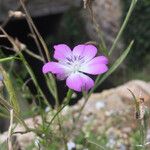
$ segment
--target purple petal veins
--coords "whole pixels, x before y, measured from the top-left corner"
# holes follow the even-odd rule
[[[54,62],[50,62],[46,63],[43,67],[43,71],[42,69],[43,73],[47,73],[50,72],[56,74],[60,74],[64,73],[65,69],[65,66],[61,65],[60,63]]]
[[[90,74],[95,75],[101,74],[107,71],[108,69],[107,65],[105,64],[108,64],[108,60],[105,58],[107,57],[101,56],[97,57],[94,58],[90,61],[84,64],[80,69],[80,71],[86,73]]]
[[[58,44],[60,45],[55,45],[54,47],[55,51],[54,54],[54,58],[58,60],[63,60],[67,57],[70,57],[71,53],[72,53],[71,50],[67,45],[63,44]]]
[[[84,74],[85,73],[93,75],[98,75],[103,73],[107,71],[108,70],[107,63],[108,65],[108,60],[105,56],[101,56],[95,57],[97,52],[97,48],[95,46],[91,45],[79,45],[74,48],[73,51],[66,45],[64,44],[60,44],[55,46],[54,47],[55,51],[54,54],[54,58],[58,60],[58,62],[50,62],[46,63],[43,67],[43,73],[47,73],[49,72],[55,74],[56,74],[57,78],[61,80],[65,80],[66,78],[66,84],[69,88],[79,92],[85,90],[83,91],[87,91],[90,89],[94,86],[94,82],[91,78]]]
[[[77,56],[84,57],[85,60],[90,60],[95,56],[97,52],[97,48],[95,46],[91,45],[87,45],[83,44],[85,45],[79,45],[75,47],[74,47],[73,51],[73,55]]]
[[[88,76],[81,73],[75,73],[73,74],[72,74],[67,78],[66,83],[69,88],[79,92],[85,90],[83,91],[88,91],[90,89],[94,86],[94,81],[89,77]]]

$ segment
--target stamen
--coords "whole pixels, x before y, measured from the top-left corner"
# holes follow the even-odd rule
[[[66,58],[66,60],[62,62],[62,63],[68,67],[69,67],[70,71],[71,72],[76,73],[74,72],[79,72],[81,66],[85,61],[83,56],[73,55],[71,56]]]

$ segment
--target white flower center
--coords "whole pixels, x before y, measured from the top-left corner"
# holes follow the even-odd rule
[[[60,62],[64,64],[62,65],[64,65],[68,68],[68,72],[70,73],[74,73],[79,72],[80,68],[84,62],[85,62],[83,57],[79,56],[74,56],[74,55],[70,57],[65,60],[66,61]]]
[[[72,63],[71,69],[73,72],[74,73],[79,71],[81,64],[80,62],[76,61]]]

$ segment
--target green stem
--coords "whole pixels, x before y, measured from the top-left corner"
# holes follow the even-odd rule
[[[20,112],[20,108],[17,97],[16,92],[12,83],[11,79],[9,75],[4,69],[1,65],[0,67],[0,71],[1,71],[4,78],[4,83],[7,90],[8,91],[9,99],[10,104],[12,105],[14,110],[19,113]]]
[[[44,62],[44,59],[40,56],[34,53],[27,49],[24,50],[24,51],[31,56],[41,61],[42,62]]]
[[[102,51],[107,57],[108,53],[107,48],[105,42],[102,31],[101,30],[100,26],[97,22],[93,11],[91,7],[89,10],[90,10],[91,17],[93,21],[93,23],[95,27],[95,29],[98,35],[99,41],[100,45],[99,43],[100,50],[102,50]]]
[[[69,89],[67,93],[67,100],[62,107],[60,107],[56,113],[50,121],[46,129],[47,130],[50,126],[59,113],[68,105],[71,99],[71,97],[73,93],[73,91]]]
[[[145,134],[144,130],[143,119],[142,120],[138,120],[138,125],[139,127],[141,140],[142,150],[145,150]]]
[[[58,113],[57,120],[58,118],[58,123],[61,134],[64,144],[65,150],[68,150],[67,144],[67,140],[63,129],[62,126],[62,122],[60,121],[60,117]]]
[[[49,60],[51,60],[50,57],[49,51],[47,46],[44,40],[39,32],[36,27],[31,17],[24,4],[23,0],[20,0],[20,3],[26,15],[26,17],[27,21],[32,33],[34,34],[35,40],[36,43],[39,49],[42,56],[43,56],[43,54],[41,50],[40,45],[41,43],[42,48],[43,47],[47,60],[51,61]],[[50,81],[46,81],[49,82],[51,81],[54,85],[54,92],[51,91],[52,88],[53,87],[48,86],[49,89],[52,93],[53,97],[54,96],[56,103],[56,105],[59,105],[58,98],[56,83],[56,82],[52,75],[50,75]],[[38,41],[38,39],[40,43],[39,45]]]
[[[38,38],[41,43],[41,45],[42,45],[46,55],[47,59],[50,60],[50,57],[48,49],[45,43],[43,38],[42,37],[34,24],[32,19],[29,14],[25,6],[23,1],[21,0],[20,1],[20,3],[22,7],[23,8],[26,15],[27,19],[29,23],[32,27],[36,34]]]
[[[12,134],[13,122],[13,118],[14,114],[13,113],[13,109],[11,109],[10,112],[10,125],[8,131],[8,140],[7,138],[8,142],[8,149],[11,150],[13,149],[12,146],[13,148],[12,143]]]
[[[45,96],[38,83],[33,72],[28,63],[21,52],[17,45],[15,41],[12,37],[8,35],[6,31],[0,26],[0,29],[10,42],[18,54],[19,56],[22,60],[24,64],[32,79],[37,89],[43,98],[46,105],[50,106],[49,102],[48,102],[46,97]]]
[[[0,59],[0,63],[6,62],[9,61],[16,59],[17,59],[19,58],[15,57],[11,56],[13,57],[2,58]]]
[[[19,55],[22,60],[24,64],[32,79],[37,89],[43,98],[46,105],[49,106],[50,106],[49,101],[48,103],[47,99],[44,94],[39,85],[33,72],[28,63],[21,52],[20,51]]]
[[[60,131],[62,135],[63,143],[64,141],[65,150],[68,150],[66,137],[62,127],[62,122],[61,124],[59,113],[61,116],[61,111],[59,111],[63,109],[61,108],[65,108],[65,106],[67,106],[71,99],[72,93],[73,93],[72,90],[69,89],[67,93],[67,101],[65,102],[64,107],[60,108],[59,107],[59,103],[57,93],[56,96],[56,103],[57,101],[56,106],[57,110],[58,108],[57,112],[59,112],[56,117],[57,117],[58,121],[58,126],[59,124]]]
[[[133,41],[132,41],[127,48],[122,54],[114,63],[110,68],[109,71],[104,74],[105,75],[100,75],[96,78],[95,85],[89,92],[85,99],[84,103],[81,107],[79,111],[79,115],[77,117],[76,121],[78,122],[82,112],[85,106],[89,99],[89,98],[96,88],[109,76],[114,72],[123,61],[125,59],[129,52],[132,47],[133,43]]]
[[[119,31],[115,40],[113,43],[113,44],[109,52],[109,56],[110,56],[116,47],[117,44],[119,40],[125,29],[131,15],[134,9],[137,2],[137,0],[132,0],[131,4],[125,19],[120,29],[120,31]]]
[[[106,148],[90,140],[87,140],[87,142],[96,146],[99,147],[100,150],[106,150]]]
[[[2,97],[0,97],[0,104],[4,106],[8,112],[11,108],[12,109],[14,108]],[[24,126],[27,131],[28,129],[28,127],[24,121],[18,114],[14,109],[14,115],[17,120]]]
[[[21,0],[20,1],[21,5],[24,10],[24,13],[25,11],[27,21],[32,33],[33,35],[34,33],[35,41],[39,49],[41,56],[43,56],[43,54],[41,50],[40,45],[41,44],[43,48],[46,55],[47,60],[51,61],[50,60],[50,56],[49,51],[44,40],[39,32],[36,27],[30,15],[25,6],[23,1]],[[54,84],[54,92],[51,91],[52,88],[53,87],[48,86],[49,89],[52,93],[53,97],[54,96],[56,103],[56,105],[59,105],[58,98],[56,83],[55,78],[54,80],[53,76],[50,76],[51,82]],[[38,41],[39,39],[40,43],[39,45]],[[46,81],[49,82],[50,82],[50,81]]]

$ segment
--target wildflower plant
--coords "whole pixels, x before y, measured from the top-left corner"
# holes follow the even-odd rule
[[[108,65],[108,60],[105,56],[101,56],[95,57],[95,56],[97,53],[97,49],[95,46],[86,44],[82,45],[79,45],[74,48],[73,51],[66,45],[65,44],[62,44],[54,46],[55,51],[54,54],[54,58],[58,60],[58,62],[50,62],[46,63],[43,67],[43,73],[51,73],[56,74],[57,78],[61,80],[67,79],[66,80],[66,85],[71,89],[75,91],[81,92],[82,91],[87,91],[92,88],[94,87],[94,81],[89,77],[85,74],[98,75],[99,75],[106,72],[108,70],[107,63]]]
[[[16,132],[23,134],[30,132],[34,132],[39,138],[37,146],[47,149],[56,142],[54,139],[58,139],[63,143],[66,150],[68,149],[67,144],[69,140],[65,134],[63,127],[62,115],[61,114],[62,110],[67,106],[71,99],[74,92],[82,92],[84,99],[84,103],[81,107],[78,114],[74,119],[74,127],[75,127],[90,96],[99,85],[113,73],[124,60],[132,48],[133,40],[129,45],[122,53],[113,63],[108,65],[109,60],[117,45],[132,13],[137,2],[137,0],[132,0],[129,10],[123,23],[110,49],[108,49],[104,39],[103,40],[102,31],[96,30],[100,38],[98,44],[97,42],[98,48],[94,45],[90,44],[82,44],[75,46],[72,51],[66,44],[59,44],[54,46],[54,54],[53,56],[56,61],[52,61],[49,51],[46,44],[44,40],[38,31],[23,2],[23,0],[20,0],[20,3],[24,11],[23,15],[26,19],[31,31],[38,49],[39,55],[36,54],[27,49],[27,46],[12,37],[0,26],[0,30],[12,45],[12,48],[16,55],[10,57],[2,58],[0,60],[1,65],[0,68],[0,73],[4,77],[3,80],[4,85],[7,91],[9,101],[5,100],[5,98],[1,92],[0,97],[0,103],[4,110],[3,116],[10,114],[11,121],[9,129],[8,145],[11,147],[12,141],[11,135],[16,134],[14,131],[13,123],[19,123],[23,125],[26,131]],[[37,97],[34,98],[40,102],[44,102],[48,109],[48,111],[43,111],[42,106],[40,108],[36,105],[34,105],[40,109],[37,115],[40,115],[42,119],[42,124],[35,128],[28,127],[21,114],[21,110],[13,83],[5,68],[3,64],[16,60],[17,59],[23,63],[33,82],[38,93]],[[48,88],[55,100],[56,104],[54,110],[49,103],[47,98],[43,92],[31,67],[27,61],[22,51],[43,63],[43,68],[40,69],[43,71],[45,80]],[[56,82],[56,78],[60,80],[66,80],[66,84],[68,88],[68,91],[64,100],[62,104],[60,104],[58,98],[58,94]],[[59,126],[59,130],[61,134],[61,138],[54,133],[53,128],[54,123]],[[93,18],[93,24],[97,29],[97,24]],[[90,76],[97,76],[95,82]],[[50,119],[47,119],[49,115],[50,111],[51,115]],[[29,89],[28,92],[33,97],[33,96]],[[102,51],[98,54],[98,50]],[[5,114],[6,110],[8,112]],[[55,137],[53,140],[53,135]],[[22,85],[26,86],[25,84]]]

